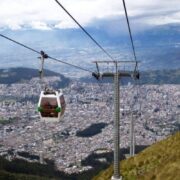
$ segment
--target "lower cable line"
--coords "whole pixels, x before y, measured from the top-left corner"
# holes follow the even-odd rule
[[[80,66],[66,62],[50,56],[46,54],[44,55],[46,55],[46,59],[48,58],[52,60],[60,63],[65,64],[69,66],[73,67],[77,69],[79,69],[83,71],[90,72],[88,73],[92,73],[94,72],[90,70]],[[2,34],[0,34],[1,37],[6,39],[27,49],[38,54],[42,56],[42,53],[44,53],[43,51],[39,51],[32,48],[19,42],[8,37]]]

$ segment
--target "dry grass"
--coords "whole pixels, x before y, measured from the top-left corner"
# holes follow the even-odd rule
[[[171,136],[166,139],[154,144],[137,155],[132,158],[131,158],[121,161],[121,176],[122,174],[124,180],[160,180],[164,179],[169,180],[179,180],[180,178],[180,132],[177,132],[175,135]],[[106,170],[102,172],[100,172],[97,176],[92,179],[94,180],[109,180],[113,174],[113,170],[112,166]]]

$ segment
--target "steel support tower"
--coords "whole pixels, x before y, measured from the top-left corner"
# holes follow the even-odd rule
[[[131,116],[130,129],[130,157],[134,156],[135,152],[135,143],[134,140],[135,142],[134,128],[134,119],[133,112],[131,112]]]
[[[119,161],[120,157],[119,152],[120,148],[119,146],[120,142],[119,131],[119,125],[120,121],[119,116],[120,103],[119,100],[120,102],[119,93],[120,95],[119,88],[119,76],[117,67],[117,63],[115,64],[116,68],[116,71],[114,75],[113,74],[114,78],[114,109],[115,107],[114,114],[114,174],[112,178],[113,180],[118,179],[120,179],[120,172]]]
[[[97,69],[97,72],[95,72],[92,74],[95,78],[99,80],[100,78],[109,77],[113,78],[114,88],[114,126],[113,130],[114,136],[114,167],[114,171],[113,175],[111,179],[114,180],[122,180],[122,178],[120,175],[120,128],[119,130],[120,124],[120,84],[119,82],[120,78],[125,77],[131,77],[137,79],[139,79],[139,72],[136,70],[138,62],[132,61],[95,61]],[[105,72],[101,73],[100,71],[99,64],[103,64],[101,63],[111,64],[109,63],[114,64],[115,68],[114,67],[114,71]],[[121,71],[118,69],[121,63],[128,63],[135,64],[135,66],[134,71]]]

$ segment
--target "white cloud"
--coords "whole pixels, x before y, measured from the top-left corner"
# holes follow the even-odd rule
[[[20,26],[21,23],[16,21],[10,20],[12,19],[7,19],[6,23],[7,27],[8,27],[13,30],[17,30],[21,29],[21,24]]]
[[[179,12],[177,13],[173,13],[169,15],[158,16],[154,17],[150,17],[146,19],[146,23],[150,25],[163,25],[173,23],[180,23],[180,14]]]
[[[38,21],[33,21],[30,25],[33,29],[46,30],[51,30],[51,29],[46,23]]]
[[[36,29],[47,30],[51,29],[47,24],[53,22],[56,28],[72,28],[77,27],[75,24],[67,15],[57,4],[54,0],[29,0],[31,1],[23,0],[0,0],[0,28],[7,27],[13,29],[19,29],[23,26],[31,27]],[[126,0],[126,3],[129,15],[131,18],[141,16],[143,23],[150,25],[157,25],[169,23],[179,23],[179,13],[177,17],[174,12],[180,11],[180,0]],[[104,19],[108,18],[112,16],[124,16],[123,4],[121,0],[59,0],[84,27],[96,19]]]

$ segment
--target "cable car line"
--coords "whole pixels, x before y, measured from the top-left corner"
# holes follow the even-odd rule
[[[91,33],[87,32],[87,30],[74,18],[62,4],[57,0],[55,0],[60,7],[67,13],[70,17],[81,29],[96,45],[108,56],[111,60],[115,61],[115,60],[101,45],[92,37],[93,36],[89,34]]]
[[[138,72],[138,65],[136,53],[133,39],[131,29],[129,20],[126,6],[125,0],[122,0],[123,2],[124,9],[127,23],[128,27],[129,34],[131,42],[134,58],[135,62],[136,62],[135,66],[134,73],[137,72]],[[136,97],[134,102],[130,108],[131,109],[132,117],[133,118],[134,105],[138,106],[137,105],[137,100],[139,105],[139,109],[135,109],[139,112],[137,113],[135,118],[138,118],[137,115],[141,114],[141,102],[143,101],[139,102],[140,92],[140,85],[138,80],[138,84],[137,81],[137,79],[139,80],[139,78],[138,78],[133,80],[134,83],[133,83],[136,88],[136,95],[133,97]],[[134,124],[133,126],[134,122],[132,121],[136,119],[131,119],[131,130],[130,130],[132,134],[133,137],[134,135],[134,139],[132,136],[131,140],[130,151],[130,155],[134,155],[135,147],[135,140],[134,129]],[[132,146],[132,150],[131,148]]]
[[[127,25],[128,25],[128,29],[129,33],[132,46],[134,58],[135,61],[137,61],[137,56],[136,55],[135,48],[132,35],[130,24],[127,11],[125,0],[122,0],[123,2],[124,9],[126,17]]]
[[[36,53],[41,54],[40,52],[25,45],[10,38],[4,35],[0,34],[0,36],[4,38],[17,44],[23,47],[32,51]]]
[[[69,66],[71,66],[77,69],[78,69],[88,72],[93,73],[93,71],[87,69],[79,66],[77,65],[72,64],[58,59],[47,55],[48,54],[44,54],[48,57],[45,58],[48,58],[54,61],[65,64]],[[6,39],[19,45],[25,48],[38,54],[42,55],[42,52],[44,51],[40,51],[40,52],[28,46],[23,44],[8,37],[4,35],[0,34],[0,36]]]
[[[49,56],[49,59],[54,60],[54,61],[62,63],[73,67],[77,69],[78,69],[91,73],[95,73],[92,71],[87,69],[73,64],[65,62],[56,58]]]
[[[66,107],[66,104],[62,91],[52,90],[45,88],[45,90],[41,92],[38,104],[38,108],[37,109],[39,113],[40,119],[45,122],[59,122],[64,116],[65,111]],[[40,51],[40,52],[23,44],[12,39],[8,37],[1,34],[0,35],[0,36],[23,47],[36,53],[41,55],[42,63],[42,65],[40,71],[41,80],[42,80],[43,74],[43,69],[44,59],[50,58],[51,59],[65,64],[70,65],[79,69],[90,72],[92,72],[88,70],[72,64],[59,60],[55,58],[49,57],[44,51]]]
[[[45,90],[41,92],[38,104],[38,110],[41,120],[48,122],[58,122],[63,118],[65,111],[66,108],[66,104],[62,91],[46,89],[45,87]],[[42,78],[43,76],[43,71],[44,59],[48,58],[54,61],[65,64],[84,71],[92,73],[93,74],[91,75],[96,74],[92,71],[84,68],[77,65],[72,64],[47,55],[44,51],[38,51],[32,48],[12,39],[4,35],[0,34],[1,37],[6,39],[25,48],[38,54],[41,55],[42,61],[43,59],[42,64],[40,77]],[[107,55],[111,60],[115,61],[113,57],[92,37],[84,28],[64,7],[58,0],[55,0],[58,4],[73,20],[89,38]],[[135,70],[136,72],[137,65],[137,61],[136,56],[135,49],[132,36],[131,31],[130,25],[126,8],[125,1],[126,0],[123,0],[123,3],[127,22],[132,46],[134,57],[136,64]],[[137,99],[134,100],[137,101]]]

